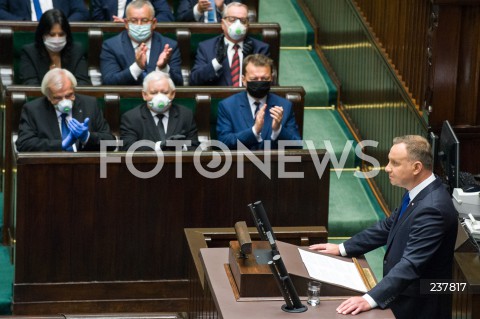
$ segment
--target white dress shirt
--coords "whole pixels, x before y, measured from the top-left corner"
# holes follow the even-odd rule
[[[48,10],[53,9],[53,0],[39,0],[40,5],[42,12],[42,14]],[[33,0],[30,0],[31,6],[31,13],[32,21],[38,21]]]
[[[226,46],[228,46],[227,51],[227,56],[229,63],[229,67],[230,65],[231,67],[233,58],[235,51],[233,47],[236,44],[226,39],[228,38],[224,37],[224,41]],[[242,76],[243,54],[243,41],[240,42],[236,43],[239,47],[238,49],[239,63],[240,61],[239,70],[239,74],[240,80]],[[222,65],[218,63],[218,62],[215,57],[212,61],[212,65],[218,76],[218,72],[222,67]],[[239,82],[239,88],[243,85],[241,79]]]

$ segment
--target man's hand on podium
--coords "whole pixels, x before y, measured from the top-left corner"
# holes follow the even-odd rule
[[[340,252],[339,248],[337,244],[325,243],[327,244],[316,244],[309,246],[309,249],[318,251],[319,252],[340,256]]]
[[[361,297],[351,297],[340,304],[340,305],[336,310],[338,313],[343,314],[350,314],[355,315],[361,312],[368,311],[372,309],[370,305],[365,298]]]

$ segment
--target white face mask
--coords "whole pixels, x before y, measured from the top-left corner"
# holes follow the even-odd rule
[[[60,37],[55,37],[45,36],[44,39],[44,43],[46,47],[49,51],[56,52],[60,52],[65,46],[67,42],[66,40],[66,36]]]
[[[141,43],[149,39],[152,35],[151,24],[140,25],[129,23],[129,27],[128,30],[130,37],[134,39],[136,42]]]
[[[169,108],[171,103],[171,101],[166,95],[162,93],[157,93],[152,99],[152,100],[147,102],[150,107],[154,112],[158,113],[162,113],[166,112]]]
[[[69,113],[71,112],[73,103],[72,100],[66,99],[64,99],[59,102],[59,103],[55,105],[55,107],[59,112],[68,114]]]
[[[238,41],[244,38],[246,34],[247,30],[246,26],[241,23],[238,19],[228,27],[228,34],[230,38],[236,41]]]

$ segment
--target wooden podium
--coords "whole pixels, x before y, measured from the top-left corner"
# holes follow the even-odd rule
[[[200,255],[205,275],[206,285],[204,288],[205,296],[205,302],[213,302],[216,311],[208,314],[210,318],[245,319],[243,318],[284,319],[298,318],[303,319],[343,318],[344,316],[337,313],[336,309],[343,300],[348,298],[348,296],[340,296],[334,297],[328,296],[322,297],[319,306],[314,307],[309,306],[306,312],[293,314],[282,311],[281,307],[284,301],[280,296],[280,292],[278,292],[277,297],[238,297],[235,286],[236,284],[228,269],[229,248],[201,248]],[[299,260],[292,260],[295,256],[289,248],[293,248],[298,253],[297,246],[277,242],[280,251],[284,259],[287,268],[291,275],[300,270],[295,267]],[[385,319],[395,318],[391,310],[374,309],[367,312],[361,313],[355,316],[356,318]],[[301,296],[302,303],[306,304],[306,298]],[[302,265],[303,269],[302,274],[306,275],[306,270]],[[296,289],[303,292],[306,288],[306,284],[304,289]]]
[[[230,244],[228,258],[228,267],[226,266],[227,275],[231,278],[232,285],[236,299],[256,297],[280,297],[281,294],[270,269],[267,263],[271,256],[271,252],[269,243],[265,241],[252,242],[252,253],[245,256],[241,253],[238,241],[231,241]],[[298,246],[278,241],[277,246],[294,285],[299,295],[304,295],[308,281],[315,280],[319,280],[310,277],[305,267],[298,251]],[[321,293],[324,296],[346,296],[363,295],[363,292],[346,287],[325,282],[323,282]],[[375,285],[375,280],[365,259],[358,259],[365,276],[369,281],[367,287]],[[329,256],[331,258],[336,258],[353,262],[352,259],[343,257]]]

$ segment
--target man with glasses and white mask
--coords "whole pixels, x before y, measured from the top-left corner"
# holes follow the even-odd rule
[[[175,92],[175,86],[168,74],[158,71],[154,71],[145,78],[143,84],[142,96],[145,102],[133,109],[123,114],[120,127],[121,137],[123,144],[122,150],[127,151],[135,142],[142,141],[150,141],[152,146],[142,145],[135,149],[139,151],[150,151],[164,149],[175,149],[175,147],[168,148],[167,140],[180,140],[191,141],[190,146],[186,143],[184,149],[194,149],[199,145],[196,124],[194,120],[193,112],[189,109],[174,102]]]
[[[75,151],[100,151],[100,140],[115,140],[105,119],[94,97],[75,94],[76,80],[72,73],[65,69],[55,68],[46,73],[41,84],[41,90],[44,96],[29,102],[24,105],[22,109],[16,147],[19,152]]]
[[[126,30],[108,40],[104,41],[100,58],[100,66],[104,85],[141,85],[146,75],[151,72],[156,70],[169,73],[173,81],[177,85],[183,85],[183,80],[181,70],[181,60],[180,53],[176,41],[163,36],[159,33],[154,31],[157,23],[154,13],[154,9],[151,3],[145,0],[137,0],[129,3],[126,10],[125,26]]]
[[[194,65],[191,72],[190,81],[190,85],[206,86],[230,86],[237,87],[242,86],[241,78],[242,74],[242,60],[249,55],[258,53],[269,56],[269,45],[263,42],[247,36],[248,28],[248,7],[244,4],[234,2],[226,6],[221,24],[224,34],[199,43],[197,51]]]

